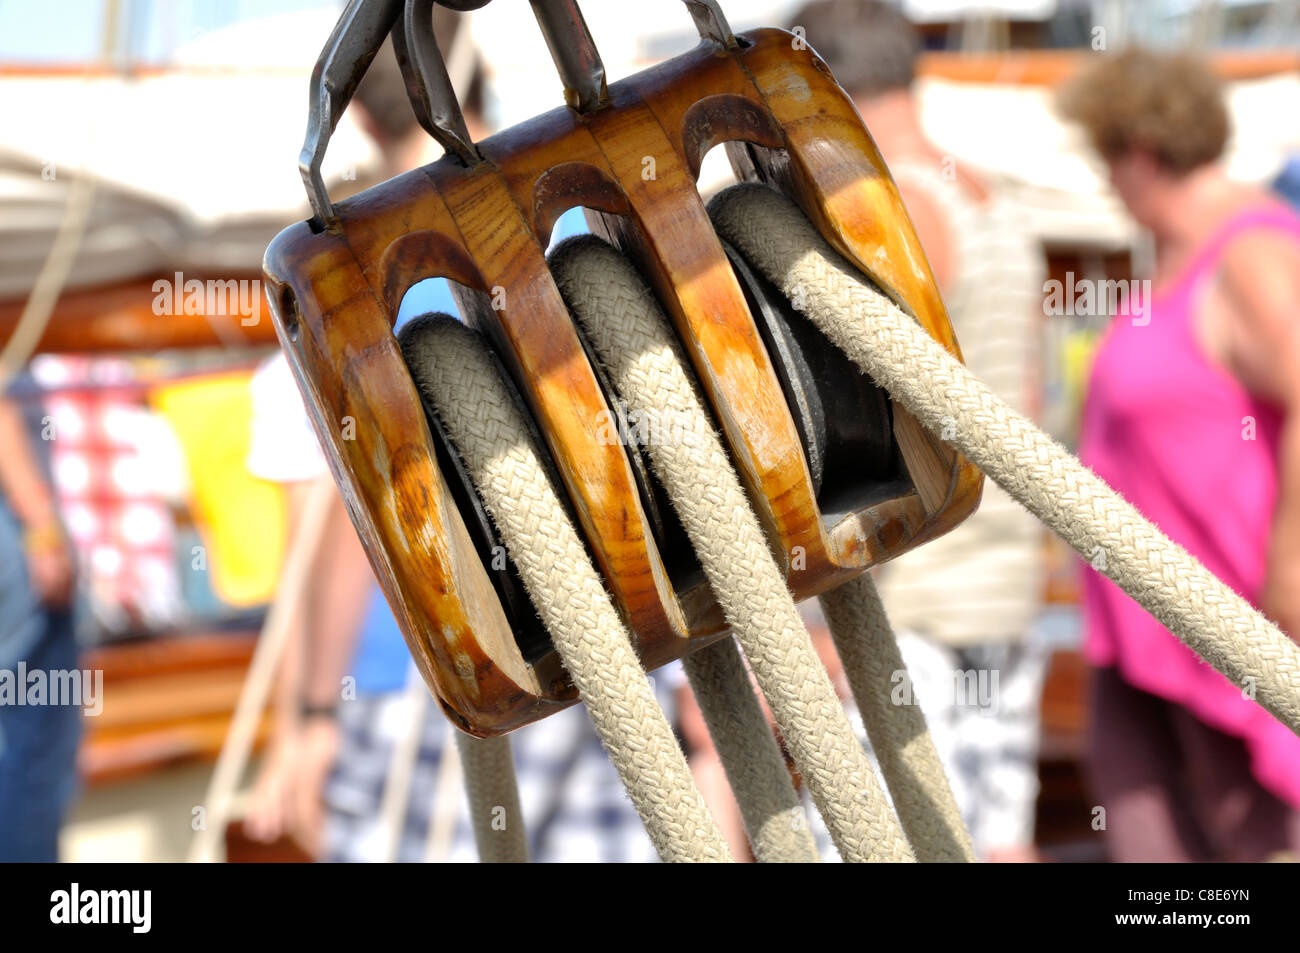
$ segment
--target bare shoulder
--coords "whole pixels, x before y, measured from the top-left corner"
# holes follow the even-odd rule
[[[1278,226],[1253,228],[1234,237],[1225,251],[1224,264],[1228,267],[1248,272],[1252,270],[1260,271],[1279,266],[1300,262],[1300,231],[1294,231]],[[1295,227],[1300,230],[1300,218],[1295,218]]]
[[[1239,233],[1225,248],[1218,268],[1219,286],[1227,305],[1224,316],[1230,323],[1227,336],[1233,364],[1245,373],[1239,375],[1251,388],[1291,404],[1300,368],[1300,220],[1296,228],[1258,227]],[[1285,205],[1276,206],[1286,214]]]
[[[1219,271],[1222,284],[1243,321],[1257,325],[1256,331],[1266,331],[1273,322],[1283,321],[1288,325],[1300,325],[1300,220],[1281,204],[1275,206],[1281,215],[1273,221],[1293,221],[1295,228],[1272,226],[1252,228],[1235,236],[1226,247],[1220,260]]]

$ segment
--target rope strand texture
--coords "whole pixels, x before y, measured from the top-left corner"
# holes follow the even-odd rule
[[[786,763],[751,685],[749,676],[733,638],[726,638],[684,657],[682,663],[736,800],[754,857],[761,863],[820,862],[816,845],[807,827],[803,804],[794,788]]]
[[[951,443],[1201,656],[1293,731],[1300,734],[1300,648],[1178,545],[1172,542],[1064,448],[999,399],[905,313],[834,251],[792,202],[766,186],[747,183],[720,194],[709,206],[716,228],[789,297],[805,301],[805,313],[841,349],[934,433],[952,432]]]
[[[455,736],[463,771],[473,832],[480,861],[486,863],[527,863],[529,858],[526,837],[509,739],[505,737],[477,738],[457,730]]]
[[[776,722],[844,861],[912,861],[912,852],[814,647],[737,476],[686,369],[679,346],[654,296],[622,254],[596,238],[574,239],[552,257],[552,270],[574,316],[583,327],[621,397],[642,414],[649,414],[660,437],[649,444],[650,460],[677,510],[706,575],[767,700]]]
[[[892,704],[895,673],[908,671],[870,573],[865,573],[819,597],[831,633],[901,824],[920,862],[972,862],[975,858],[972,844],[919,704]]]
[[[731,855],[691,776],[684,757],[606,590],[544,467],[543,460],[486,347],[474,332],[444,314],[412,321],[401,334],[403,352],[413,378],[446,427],[526,587],[660,856],[667,861],[731,861]]]

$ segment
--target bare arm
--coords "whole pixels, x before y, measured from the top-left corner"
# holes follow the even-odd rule
[[[0,467],[0,490],[24,527],[31,530],[57,523],[57,514],[54,503],[54,496],[37,463],[20,409],[13,400],[0,396]]]
[[[277,676],[274,745],[260,775],[245,824],[249,836],[269,841],[289,832],[310,852],[316,853],[320,846],[323,784],[337,751],[337,725],[328,712],[340,703],[342,682],[353,656],[373,578],[363,550],[337,493],[332,492],[321,544],[315,556],[303,602],[295,608],[294,628]],[[313,486],[308,481],[289,486],[288,531],[292,540],[301,526],[305,501]],[[314,713],[304,718],[304,708]]]
[[[1300,246],[1278,233],[1263,232],[1242,237],[1233,243],[1220,270],[1219,292],[1226,307],[1222,347],[1229,369],[1250,391],[1278,404],[1286,412],[1279,452],[1279,489],[1268,556],[1268,577],[1262,607],[1293,638],[1300,638]]]
[[[20,409],[13,400],[0,396],[0,492],[24,528],[24,545],[30,579],[39,598],[49,606],[65,605],[71,597],[73,581],[73,559],[57,511],[54,493],[38,465]]]
[[[355,651],[359,634],[374,581],[367,557],[349,518],[341,497],[335,491],[329,510],[320,552],[313,572],[315,581],[307,608],[306,650],[303,662],[300,700],[310,708],[321,708],[339,703],[342,684]]]
[[[1300,415],[1289,410],[1281,441],[1279,466],[1280,470],[1278,503],[1275,511],[1268,560],[1268,576],[1261,607],[1294,640],[1300,641]]]

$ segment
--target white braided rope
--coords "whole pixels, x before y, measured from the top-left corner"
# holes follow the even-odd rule
[[[870,574],[864,574],[819,597],[829,628],[897,813],[919,862],[973,862],[975,852],[919,704],[892,704],[896,673],[906,673],[906,665]]]
[[[682,353],[653,294],[621,254],[596,238],[574,239],[552,258],[552,270],[575,318],[583,326],[622,398],[651,421],[656,436],[648,448],[652,463],[679,514],[706,575],[771,708],[796,765],[805,780],[841,856],[846,861],[900,861],[914,858],[816,651],[737,476],[686,369]]]
[[[524,421],[484,345],[472,331],[445,315],[411,321],[401,334],[404,357],[416,383],[443,422],[534,603],[657,850],[665,861],[731,861],[731,855],[691,776],[683,754],[655,697],[621,620],[548,474]]]
[[[528,863],[528,848],[509,739],[505,737],[479,738],[455,730],[456,742],[462,767],[472,827],[480,863]]]
[[[806,314],[831,340],[934,433],[952,433],[951,443],[1216,669],[1245,690],[1253,687],[1256,701],[1292,730],[1300,734],[1300,647],[1182,549],[1167,538],[1059,444],[1005,404],[827,244],[793,203],[769,188],[749,183],[726,191],[710,204],[715,227],[790,298],[804,301]]]
[[[728,637],[682,658],[683,666],[736,800],[754,857],[761,863],[819,862],[820,857],[804,816],[804,808],[793,785],[786,763],[751,685],[749,677],[733,638]]]

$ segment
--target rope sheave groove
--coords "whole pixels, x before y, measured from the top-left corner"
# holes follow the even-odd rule
[[[658,703],[624,626],[547,472],[542,458],[485,345],[474,332],[444,314],[413,320],[401,333],[403,353],[417,385],[443,423],[504,543],[623,783],[659,855],[666,861],[726,862],[733,859],[692,778],[684,756]]]
[[[1140,604],[1188,646],[1293,731],[1300,734],[1300,648],[1267,619],[1155,527],[1063,447],[999,399],[881,291],[836,253],[790,200],[764,185],[744,184],[720,194],[709,206],[716,229],[787,295],[803,301],[805,314],[842,350],[933,432],[952,434],[948,441]]]
[[[670,497],[736,639],[740,644],[841,857],[847,861],[909,861],[914,856],[804,625],[738,477],[685,366],[681,350],[653,294],[620,252],[596,238],[573,239],[552,257],[552,269],[574,317],[587,334],[622,399],[657,422],[657,430],[671,439],[654,439],[648,448],[651,462]]]

